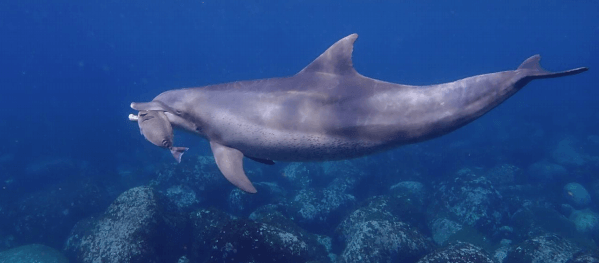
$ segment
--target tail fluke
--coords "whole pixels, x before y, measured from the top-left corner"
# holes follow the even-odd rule
[[[534,79],[543,78],[553,78],[566,76],[578,74],[584,72],[588,70],[588,68],[584,67],[577,68],[565,71],[557,72],[551,72],[546,70],[542,68],[539,62],[542,56],[539,55],[534,55],[523,62],[518,68],[518,70],[526,70],[529,76],[533,77]]]
[[[171,147],[170,150],[173,156],[179,164],[181,161],[182,155],[190,148],[184,147]]]

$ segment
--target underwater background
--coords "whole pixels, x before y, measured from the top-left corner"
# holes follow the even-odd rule
[[[298,1],[116,1],[25,0],[0,2],[0,235],[0,262],[75,262],[593,262],[599,261],[599,88],[599,2],[588,0],[566,1]],[[433,140],[354,160],[320,163],[279,163],[269,166],[245,160],[246,170],[259,191],[256,195],[245,194],[231,186],[217,170],[206,140],[180,132],[175,134],[176,144],[191,147],[178,165],[166,150],[153,146],[140,135],[138,126],[127,119],[132,101],[148,101],[165,90],[242,80],[288,76],[297,73],[336,41],[352,33],[358,33],[352,60],[357,71],[368,77],[401,84],[424,85],[448,82],[474,75],[514,69],[534,53],[543,55],[542,65],[551,72],[589,66],[589,72],[570,77],[534,81],[491,112],[451,134]]]

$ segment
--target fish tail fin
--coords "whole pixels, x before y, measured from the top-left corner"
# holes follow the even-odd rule
[[[537,54],[527,59],[519,66],[517,70],[522,70],[527,72],[529,76],[535,79],[546,78],[553,78],[566,76],[578,74],[588,70],[588,68],[584,67],[577,68],[569,70],[558,72],[551,72],[546,70],[541,67],[540,62],[541,56]]]
[[[179,164],[181,161],[182,155],[190,148],[184,147],[171,147],[170,150],[173,156]]]

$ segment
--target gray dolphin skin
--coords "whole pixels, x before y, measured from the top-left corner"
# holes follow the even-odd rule
[[[352,34],[338,41],[300,72],[290,77],[233,82],[202,87],[171,90],[162,93],[148,103],[132,103],[130,108],[140,111],[162,111],[172,126],[200,135],[209,141],[218,167],[222,173],[232,184],[249,193],[257,193],[255,188],[245,174],[243,167],[243,157],[271,165],[274,161],[322,161],[354,158],[391,149],[399,146],[423,141],[447,134],[473,121],[494,108],[521,89],[532,80],[573,75],[586,71],[585,67],[559,72],[550,72],[541,68],[538,55],[528,58],[515,70],[505,71],[474,76],[448,83],[425,86],[414,86],[390,83],[362,76],[353,67],[351,57],[357,34]],[[143,127],[143,135],[155,126]]]

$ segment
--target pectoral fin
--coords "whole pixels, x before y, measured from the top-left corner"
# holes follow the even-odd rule
[[[256,193],[257,191],[246,175],[243,168],[243,159],[244,155],[239,150],[228,147],[211,141],[210,144],[216,163],[219,169],[228,181],[242,190],[251,193]]]

